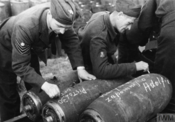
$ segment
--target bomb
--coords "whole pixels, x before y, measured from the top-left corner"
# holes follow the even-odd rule
[[[171,84],[169,80],[163,76],[156,74],[146,74],[148,75],[143,75],[128,82],[102,95],[88,106],[81,116],[80,122],[145,122],[147,121],[165,108],[169,102],[171,98],[172,92],[172,88]]]
[[[37,120],[41,119],[41,111],[44,104],[49,100],[50,100],[50,97],[43,91],[38,91],[38,89],[36,90],[37,89],[33,89],[29,91],[23,95],[22,99],[23,109],[29,119],[33,121],[37,121]],[[59,88],[62,96],[62,93],[65,89],[74,85],[79,82],[78,77],[76,74],[76,72],[67,72],[66,74],[61,76],[62,77],[56,76],[58,77],[54,77],[48,81],[48,82],[52,83],[57,84],[57,85]]]
[[[65,93],[60,99],[54,100],[49,100],[44,106],[42,111],[42,115],[44,122],[78,122],[79,116],[89,104],[102,94],[130,80],[130,78],[120,78],[122,79],[114,80],[101,80],[99,79],[91,81],[87,81],[77,84],[73,87],[67,89]]]

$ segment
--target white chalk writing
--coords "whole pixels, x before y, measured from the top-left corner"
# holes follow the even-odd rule
[[[69,102],[69,99],[72,97],[74,97],[78,95],[87,94],[87,92],[85,88],[83,87],[75,90],[73,90],[62,97],[58,100],[58,103],[62,104],[66,102]]]
[[[63,96],[69,92],[73,91],[70,89],[72,88],[68,88],[62,92],[61,95],[62,96]]]
[[[162,77],[156,77],[156,79],[154,79],[148,80],[149,82],[148,81],[147,83],[147,79],[143,78],[139,80],[136,80],[132,82],[130,82],[126,84],[124,84],[120,86],[105,94],[100,97],[102,97],[109,96],[105,99],[107,102],[111,102],[113,99],[117,99],[120,100],[121,99],[121,95],[125,93],[135,87],[143,87],[146,92],[148,92],[157,87],[161,85],[162,85],[164,89],[165,85],[166,87],[165,83],[170,84],[169,80],[165,79]]]
[[[157,77],[156,79],[158,80],[154,81],[152,79],[150,83],[145,82],[144,84],[143,82],[144,89],[145,87],[146,92],[151,91],[151,89],[152,89],[160,85],[164,85],[162,86],[165,87],[165,83],[170,84],[170,82],[168,80],[164,79],[161,77],[162,78]]]

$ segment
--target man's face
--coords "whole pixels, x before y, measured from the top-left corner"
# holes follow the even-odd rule
[[[72,28],[72,25],[65,25],[60,23],[54,19],[52,17],[50,24],[51,30],[53,31],[57,34],[64,34],[65,31]]]
[[[117,21],[118,21],[116,25],[117,25],[117,28],[120,33],[124,33],[126,30],[130,30],[132,25],[133,24],[135,19],[137,18],[129,16],[128,16],[122,13],[118,15],[120,16],[119,17]]]

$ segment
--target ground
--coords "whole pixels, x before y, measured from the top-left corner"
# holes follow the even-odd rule
[[[59,75],[57,74],[62,75],[66,72],[70,70],[72,70],[69,60],[67,57],[59,57],[61,58],[52,59],[48,59],[47,62],[47,66],[44,66],[46,65],[42,62],[40,62],[41,73],[44,78],[47,79],[51,74],[56,76]]]

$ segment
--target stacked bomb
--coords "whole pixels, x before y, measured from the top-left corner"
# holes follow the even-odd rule
[[[46,122],[79,122],[77,121],[84,122],[130,122],[128,121],[136,122],[134,121],[141,122],[146,121],[161,111],[166,107],[170,100],[172,92],[172,88],[171,84],[168,79],[160,75],[156,74],[146,74],[148,75],[143,75],[130,81],[129,82],[118,87],[109,81],[100,81],[100,80],[84,82],[81,84],[77,85],[73,88],[70,88],[68,93],[61,98],[60,99],[48,101],[44,106],[42,112],[43,120]],[[99,95],[112,88],[116,87],[112,91],[108,92],[97,99],[93,103],[92,101],[99,96]],[[83,111],[81,118],[79,118]],[[89,108],[87,106],[90,104]]]
[[[112,80],[101,80],[87,81],[74,85],[73,87],[65,88],[66,85],[62,85],[62,93],[60,98],[52,99],[43,99],[42,94],[33,94],[29,92],[24,97],[23,102],[25,105],[26,112],[28,116],[31,120],[36,121],[36,119],[41,113],[41,109],[43,106],[42,113],[42,117],[45,122],[79,122],[77,121],[84,122],[90,122],[88,121],[97,122],[128,122],[128,120],[136,121],[141,122],[145,121],[149,119],[157,113],[161,111],[165,108],[169,101],[171,97],[172,92],[172,88],[171,84],[168,79],[160,75],[156,74],[147,74],[134,79],[129,81],[128,78],[124,79]],[[110,112],[110,118],[108,115]],[[130,82],[125,83],[126,81]]]
[[[58,84],[59,89],[60,87],[61,94],[60,98],[56,98],[56,101],[62,101],[63,103],[62,105],[66,107],[66,111],[71,112],[78,111],[78,113],[84,112],[81,110],[83,110],[94,100],[102,94],[130,80],[128,78],[110,81],[102,80],[86,81],[78,84],[74,86],[75,85],[71,85],[76,81],[76,78],[74,78],[75,75],[72,76],[72,78],[70,78],[71,76],[69,73],[69,79],[75,79],[71,81],[65,80],[65,82],[59,82]],[[41,92],[30,91],[23,95],[22,103],[23,101],[23,106],[24,111],[30,120],[35,121],[40,120],[41,118],[41,110],[44,104],[49,100],[50,100],[49,96],[44,92],[43,91]],[[77,103],[80,104],[82,104],[82,106],[78,107],[76,105]],[[69,97],[68,101],[70,101],[68,103],[63,101],[67,101],[67,97]],[[58,81],[51,80],[50,82],[58,82]],[[47,113],[45,117],[46,117],[49,112],[47,110]],[[75,106],[72,106],[73,103]],[[53,110],[55,107],[54,105]],[[55,100],[53,99],[52,99],[53,101]],[[48,105],[50,103],[49,101]],[[77,118],[77,116],[74,117]],[[47,108],[46,106],[45,109]]]
[[[51,100],[46,103],[43,108],[42,112],[43,120],[46,122],[78,122],[79,115],[84,111],[87,106],[102,94],[111,90],[119,86],[127,81],[129,81],[129,78],[121,78],[123,79],[113,80],[100,80],[86,81],[78,84],[73,87],[71,87],[66,90],[68,92],[65,94],[59,99]]]
[[[145,75],[137,78],[123,85],[118,87],[96,99],[84,112],[81,117],[80,122],[145,122],[152,118],[154,116],[159,112],[160,112],[166,107],[169,102],[171,98],[172,91],[172,87],[171,84],[168,79],[160,75],[155,74],[151,74],[149,75]]]
[[[33,121],[37,121],[37,120],[41,119],[41,111],[44,104],[49,100],[50,100],[49,96],[43,91],[38,91],[38,89],[32,89],[24,94],[22,98],[23,108],[24,111],[29,119]],[[72,86],[79,82],[78,75],[77,77],[76,72],[74,72],[70,71],[60,77],[60,75],[56,76],[48,76],[53,78],[44,78],[49,80],[47,81],[51,83],[57,84],[60,90],[61,96],[65,93],[63,91],[67,88]]]

